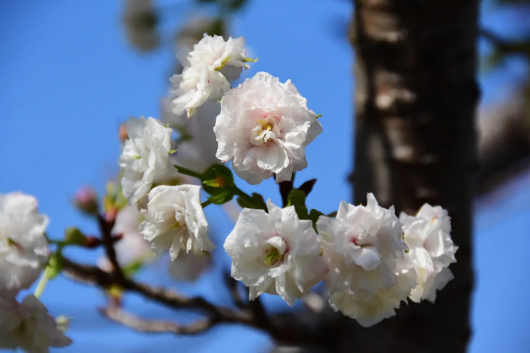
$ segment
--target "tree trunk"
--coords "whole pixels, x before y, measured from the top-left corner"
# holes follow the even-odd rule
[[[472,229],[472,207],[477,167],[476,136],[474,123],[475,109],[479,94],[475,77],[478,0],[355,0],[356,95],[355,170],[353,176],[356,204],[365,203],[367,192],[373,192],[382,206],[395,205],[397,212],[415,213],[422,204],[440,205],[448,210],[452,220],[452,238],[459,247],[456,258],[458,262],[450,267],[455,277],[438,296],[436,303],[409,304],[399,309],[396,316],[368,329],[364,329],[350,321],[344,320],[342,352],[465,352],[471,333],[469,325],[470,299],[473,281],[471,241]]]

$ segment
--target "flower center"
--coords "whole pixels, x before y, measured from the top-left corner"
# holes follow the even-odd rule
[[[284,255],[281,255],[278,249],[274,247],[270,247],[272,248],[267,249],[265,253],[265,258],[264,262],[266,266],[271,267],[273,267],[277,265],[282,262],[283,262],[284,258]]]
[[[264,259],[264,264],[269,267],[273,267],[283,263],[285,255],[287,254],[288,250],[286,242],[279,236],[274,236],[267,241],[268,245],[267,249],[265,250]]]
[[[259,119],[256,121],[256,125],[252,130],[250,141],[253,145],[260,146],[269,143],[269,142],[278,138],[277,133],[277,129],[275,125],[276,120],[274,116],[267,116],[263,119]]]

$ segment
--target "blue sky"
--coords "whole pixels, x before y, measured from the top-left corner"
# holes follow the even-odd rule
[[[0,105],[3,115],[0,131],[0,193],[21,190],[38,197],[41,211],[50,215],[49,234],[59,237],[65,227],[75,225],[90,233],[96,233],[94,225],[71,208],[71,196],[80,185],[93,185],[101,190],[106,180],[114,176],[119,149],[116,133],[118,124],[132,115],[159,115],[159,97],[165,93],[168,73],[175,61],[169,45],[149,55],[140,55],[127,45],[120,22],[121,1],[65,0],[47,1],[21,0],[0,3],[0,46],[3,50],[0,68]],[[260,59],[249,72],[267,71],[283,80],[291,79],[308,100],[310,108],[323,116],[324,133],[308,147],[309,167],[297,175],[297,181],[318,178],[318,182],[307,202],[325,212],[336,210],[339,201],[351,197],[346,177],[351,170],[352,150],[352,78],[353,53],[341,31],[351,12],[350,2],[335,0],[249,0],[250,5],[233,20],[232,34],[246,36],[248,44]],[[484,203],[476,214],[475,261],[478,277],[472,317],[475,331],[471,352],[528,351],[530,343],[524,328],[530,323],[528,316],[530,305],[524,296],[529,284],[519,279],[524,277],[530,261],[523,251],[530,245],[527,235],[530,224],[530,195],[506,190],[494,203]],[[105,303],[97,289],[78,285],[61,278],[49,285],[42,299],[54,314],[76,317],[69,333],[76,343],[63,351],[84,353],[106,348],[118,353],[158,351],[217,352],[230,345],[231,352],[266,351],[270,344],[267,336],[245,328],[233,326],[219,327],[202,337],[146,336],[107,322],[94,311]],[[173,286],[185,293],[200,293],[216,303],[228,304],[227,293],[219,294],[219,273],[215,272],[203,277],[196,286],[175,284],[169,281],[162,267],[155,267],[140,274],[143,281]],[[195,318],[191,313],[177,314],[131,295],[126,304],[142,316],[186,321]],[[517,62],[510,62],[508,66],[482,80],[486,99],[494,99],[507,79],[518,75],[526,69]],[[515,35],[507,26],[519,12],[486,12],[486,23],[508,35]],[[231,223],[221,212],[208,208],[207,212],[223,237],[230,231]],[[180,23],[194,13],[185,0],[160,3],[183,3],[181,10],[166,18],[170,24]],[[255,187],[241,186],[277,201],[279,196],[272,180]],[[94,261],[99,252],[74,251],[71,255],[84,261]],[[273,309],[284,308],[275,298],[267,298],[267,306]],[[226,266],[228,259],[219,252],[219,262]],[[522,185],[529,185],[528,178],[521,181]],[[500,201],[503,213],[497,212]]]

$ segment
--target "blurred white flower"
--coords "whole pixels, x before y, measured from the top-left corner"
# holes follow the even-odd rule
[[[65,347],[73,343],[58,327],[54,318],[50,316],[45,306],[33,295],[29,295],[20,304],[14,299],[8,299],[0,297],[0,348],[11,349],[15,349],[19,348],[27,352],[49,352],[49,347]]]
[[[37,207],[37,201],[34,197],[18,192],[0,195],[0,294],[15,296],[19,290],[29,288],[39,276],[48,261],[48,245],[44,233],[48,224],[48,217],[39,213]]]
[[[401,301],[406,299],[414,284],[415,274],[405,256],[406,247],[402,239],[401,224],[395,215],[394,208],[386,209],[379,206],[373,194],[368,194],[368,206],[355,206],[342,202],[335,219],[321,216],[316,224],[323,249],[323,256],[330,270],[324,278],[330,292],[330,302],[333,308],[357,320],[364,326],[370,326],[394,314],[394,309],[399,307]]]
[[[216,102],[207,102],[197,109],[197,113],[189,120],[185,114],[177,115],[171,111],[169,99],[162,99],[162,120],[176,130],[180,135],[177,141],[177,152],[171,155],[171,159],[173,163],[195,171],[201,172],[213,164],[218,163],[218,159],[216,157],[217,143],[213,129],[216,118],[220,111],[220,105]],[[196,181],[196,178],[184,178],[188,181]]]
[[[189,52],[187,59],[191,66],[202,65],[207,66],[210,71],[220,71],[227,80],[234,80],[238,78],[242,70],[250,68],[246,63],[253,60],[247,57],[245,48],[245,39],[241,37],[234,39],[230,37],[226,42],[222,36],[210,36],[205,34],[203,38],[194,46],[193,51]]]
[[[267,203],[268,213],[262,210],[245,209],[241,212],[234,229],[227,238],[224,245],[226,252],[232,259],[232,277],[243,282],[249,289],[249,299],[253,300],[264,292],[271,294],[278,294],[291,306],[314,286],[321,280],[326,269],[321,256],[321,250],[311,221],[299,219],[293,206],[282,209],[276,206],[269,200]]]
[[[123,238],[114,244],[118,262],[123,268],[135,263],[148,260],[154,255],[148,243],[140,232],[139,227],[142,217],[136,206],[127,206],[118,212],[112,234],[117,235],[121,234]],[[112,266],[109,260],[104,256],[98,260],[98,267],[108,272],[112,271]]]
[[[127,124],[127,132],[128,138],[119,159],[119,165],[124,171],[123,177],[121,182],[124,196],[128,198],[131,205],[135,203],[149,192],[154,183],[159,183],[166,182],[176,177],[177,173],[170,160],[169,155],[171,151],[171,139],[172,129],[165,127],[157,120],[150,117],[147,119],[140,117],[139,119],[131,118]]]
[[[305,148],[317,136],[322,132],[321,124],[317,121],[314,112],[308,109],[306,99],[299,94],[296,88],[289,80],[284,84],[276,78],[265,72],[260,72],[251,79],[247,79],[238,87],[229,91],[223,98],[221,104],[221,113],[217,118],[214,130],[218,143],[217,156],[223,163],[233,159],[233,168],[236,174],[251,184],[259,184],[262,180],[270,177],[275,173],[277,183],[286,180],[291,180],[292,173],[306,168],[307,164],[305,153]]]
[[[245,41],[242,37],[235,39],[229,38],[227,42],[221,37],[204,35],[203,39],[196,44],[192,52],[180,52],[178,56],[184,68],[182,74],[172,76],[170,80],[173,86],[170,92],[172,96],[172,111],[178,115],[187,112],[188,117],[193,114],[192,110],[198,108],[208,100],[219,101],[230,88],[229,80],[238,78],[243,68],[249,68],[244,62],[253,61],[247,57],[244,47]]]
[[[191,185],[163,186],[154,187],[149,194],[149,201],[147,205],[147,210],[142,210],[145,219],[140,226],[140,231],[145,239],[149,241],[154,252],[159,254],[168,250],[172,260],[176,259],[181,250],[199,255],[203,252],[210,252],[216,247],[208,237],[208,226],[200,200],[200,186]]]
[[[454,245],[450,235],[451,229],[450,218],[446,210],[439,206],[433,207],[428,204],[424,204],[415,217],[409,216],[404,213],[400,214],[400,219],[403,225],[404,237],[404,241],[410,249],[407,255],[411,260],[417,273],[417,284],[410,294],[410,299],[416,302],[426,299],[434,303],[436,296],[436,291],[443,289],[448,282],[454,278],[448,267],[450,264],[456,262],[455,255],[458,247]]]
[[[204,271],[206,271],[211,265],[211,261],[210,257],[205,254],[200,255],[196,255],[191,253],[181,253],[174,261],[170,261],[169,266],[169,272],[171,277],[176,280],[183,281],[196,281]]]

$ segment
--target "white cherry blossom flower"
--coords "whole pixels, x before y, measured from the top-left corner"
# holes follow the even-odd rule
[[[171,139],[172,129],[165,127],[157,120],[150,117],[147,119],[140,117],[139,119],[131,118],[127,124],[127,132],[128,138],[119,159],[119,165],[124,171],[123,177],[121,182],[124,196],[128,198],[131,205],[135,203],[147,194],[154,184],[159,183],[166,182],[177,176],[177,172],[171,163],[169,156],[171,152]]]
[[[254,60],[247,57],[245,46],[245,39],[241,37],[234,39],[230,37],[226,42],[220,35],[209,36],[205,34],[203,38],[195,45],[193,51],[190,52],[187,58],[191,66],[202,65],[206,65],[210,71],[220,71],[227,80],[233,80],[238,78],[242,70],[250,68],[246,63]]]
[[[154,252],[159,254],[168,250],[172,260],[176,259],[181,250],[199,255],[203,252],[210,252],[216,247],[208,237],[208,226],[200,200],[200,186],[191,185],[163,186],[154,187],[149,194],[149,201],[147,205],[147,210],[142,210],[145,219],[140,226],[140,231],[145,239],[149,241]]]
[[[126,267],[137,262],[151,259],[154,255],[150,247],[150,245],[139,231],[139,226],[143,217],[135,206],[127,206],[118,212],[112,232],[113,236],[121,234],[123,238],[114,244],[118,262],[122,267]],[[112,271],[112,266],[109,260],[104,255],[98,262],[98,267],[108,272]]]
[[[325,280],[331,292],[340,292],[348,289],[354,291],[362,290],[373,293],[381,289],[390,289],[396,282],[395,263],[404,259],[404,251],[406,247],[402,240],[401,224],[395,215],[394,208],[386,209],[379,206],[373,194],[369,193],[367,206],[356,206],[342,202],[335,219],[323,216],[320,217],[317,223],[317,227],[326,260],[330,270]]]
[[[411,290],[414,287],[416,279],[415,272],[409,266],[403,268],[398,265],[395,270],[396,272],[396,283],[389,289],[383,288],[373,292],[362,290],[353,291],[348,289],[341,292],[336,292],[330,295],[330,305],[336,311],[340,311],[345,315],[357,320],[360,325],[364,327],[369,327],[395,315],[395,310],[399,308],[402,301],[405,301]]]
[[[395,215],[394,208],[386,209],[379,206],[373,194],[368,194],[367,206],[355,206],[342,202],[335,219],[323,216],[318,219],[317,226],[323,248],[323,256],[330,270],[324,278],[330,293],[330,304],[336,310],[355,319],[364,327],[371,326],[395,314],[395,309],[399,308],[401,301],[405,301],[414,285],[416,275],[409,259],[405,257],[406,247],[402,239],[401,224]]]
[[[221,112],[217,119],[214,129],[218,143],[217,157],[223,162],[233,160],[233,168],[236,174],[251,184],[259,184],[262,180],[270,177],[275,173],[277,183],[291,179],[293,172],[303,170],[307,165],[305,149],[322,130],[321,124],[317,121],[315,113],[307,108],[306,99],[301,96],[294,85],[288,80],[285,84],[269,74],[261,71],[251,79],[247,79],[238,87],[229,91],[223,98],[221,104]]]
[[[263,210],[245,209],[241,212],[234,229],[227,238],[224,245],[226,252],[232,259],[232,277],[243,282],[249,289],[249,299],[253,300],[263,293],[278,294],[291,306],[314,286],[320,281],[326,270],[321,254],[321,249],[310,220],[299,220],[293,205],[283,209],[276,206],[269,200],[267,204],[269,214]]]
[[[38,277],[46,264],[48,259],[48,245],[44,233],[48,224],[48,218],[37,211],[37,201],[34,197],[18,192],[0,195],[0,294],[15,296],[19,290],[29,288]]]
[[[206,65],[198,65],[185,67],[182,74],[173,76],[169,79],[173,87],[170,91],[172,102],[172,111],[176,114],[180,115],[186,112],[188,117],[191,117],[196,109],[202,105],[208,100],[215,101],[219,101],[222,97],[230,88],[230,84],[222,74],[218,71],[210,71]]]
[[[400,219],[403,225],[404,237],[405,242],[410,249],[408,255],[411,259],[417,274],[417,284],[410,294],[410,299],[416,302],[426,299],[434,303],[436,296],[436,291],[443,289],[448,282],[454,278],[448,267],[450,264],[456,262],[455,255],[458,247],[454,245],[450,235],[451,229],[450,218],[446,210],[439,206],[433,207],[428,204],[424,204],[415,217],[402,213]]]
[[[50,347],[65,347],[73,343],[58,327],[54,318],[50,316],[45,306],[33,295],[29,295],[20,304],[14,299],[8,299],[0,297],[0,348],[9,349],[15,349],[19,348],[27,352],[43,353],[48,352]]]
[[[229,80],[237,79],[244,68],[250,68],[245,63],[253,60],[248,58],[244,47],[245,41],[243,37],[235,39],[231,38],[226,41],[220,36],[211,36],[205,35],[194,47],[193,51],[178,53],[179,60],[185,67],[182,74],[174,75],[170,80],[172,84],[172,109],[175,114],[182,114],[186,111],[188,116],[193,115],[193,110],[199,107],[208,100],[217,101],[230,89]]]

